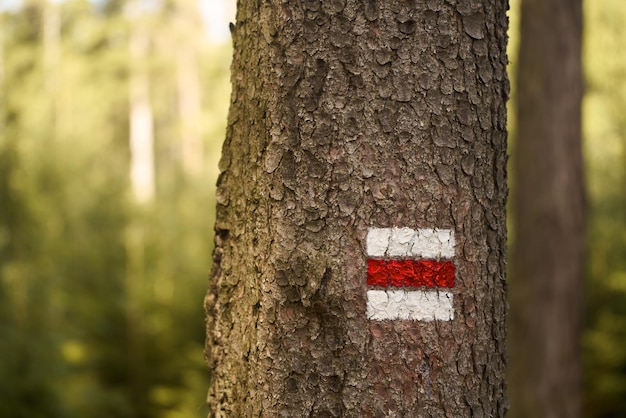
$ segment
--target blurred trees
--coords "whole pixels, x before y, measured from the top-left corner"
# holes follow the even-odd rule
[[[0,10],[0,357],[0,417],[126,417],[146,409],[145,415],[175,417],[206,415],[203,405],[208,382],[202,357],[203,334],[201,298],[206,289],[215,171],[228,98],[228,47],[208,50],[194,24],[185,25],[185,4],[173,0],[156,2],[158,8],[151,10],[148,61],[154,117],[156,194],[154,202],[142,208],[135,206],[129,189],[129,25],[122,0],[66,0],[55,5],[43,0],[24,0],[20,9]],[[626,417],[626,271],[626,145],[626,3],[620,0],[585,1],[584,54],[586,91],[583,106],[584,148],[589,196],[587,306],[584,340],[584,416],[589,417]],[[201,126],[205,158],[203,175],[188,176],[182,164],[181,131],[195,132],[179,115],[197,112],[196,98],[184,99],[177,92],[182,81],[193,83],[192,76],[178,76],[186,62],[197,62]],[[139,314],[141,373],[135,398],[130,391],[128,311],[132,302]],[[127,287],[130,275],[141,274],[140,299],[129,301]],[[129,261],[128,247],[135,240],[139,242],[133,263]],[[194,44],[195,59],[177,48]]]
[[[197,11],[189,11],[190,1],[172,0],[149,4],[141,13],[145,30],[145,58],[141,63],[147,81],[154,133],[155,192],[153,202],[138,206],[130,190],[130,84],[132,69],[129,52],[132,28],[127,2],[71,0],[60,2],[29,0],[17,8],[0,11],[0,358],[0,417],[169,417],[202,416],[208,378],[203,359],[204,332],[202,303],[210,261],[214,171],[205,167],[216,167],[224,127],[228,90],[229,47],[209,48]],[[184,148],[193,136],[199,161],[192,170],[187,169]],[[190,80],[192,92],[181,93],[180,70]],[[181,22],[194,14],[194,24]],[[185,57],[172,60],[182,48]],[[200,93],[211,95],[205,102]]]

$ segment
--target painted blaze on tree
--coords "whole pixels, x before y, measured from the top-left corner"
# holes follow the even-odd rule
[[[299,2],[240,2],[234,31],[233,94],[218,183],[215,264],[207,298],[207,358],[213,374],[208,400],[213,416],[345,416],[350,417],[503,416],[506,406],[504,383],[506,136],[506,3],[497,1],[310,1]],[[432,295],[449,295],[444,316],[433,315],[425,320],[403,313],[392,319],[368,317],[368,290],[389,292],[391,287],[368,281],[368,259],[386,259],[368,255],[368,230],[393,230],[442,231],[454,241],[452,255],[390,257],[386,268],[403,259],[414,269],[434,270],[420,278],[413,272],[411,290],[427,290],[426,276],[441,272],[442,285]],[[411,309],[397,312],[419,312],[419,296],[411,296]]]

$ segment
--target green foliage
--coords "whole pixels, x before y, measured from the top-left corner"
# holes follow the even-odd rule
[[[51,14],[50,2],[25,2],[23,8],[0,12],[0,358],[0,417],[186,417],[207,415],[203,404],[209,379],[203,360],[204,326],[202,304],[210,266],[215,170],[207,170],[197,177],[186,175],[179,151],[179,115],[172,103],[176,101],[175,68],[167,64],[176,44],[159,41],[181,36],[160,10],[153,11],[150,53],[148,65],[155,113],[157,184],[157,200],[143,207],[135,204],[129,189],[129,23],[121,1],[99,2],[97,7],[87,1],[67,0],[57,5],[60,21],[58,36],[46,29]],[[204,101],[202,134],[205,142],[206,167],[215,167],[226,120],[229,48],[224,46],[217,51],[203,42],[204,32],[186,33],[195,38]]]
[[[583,106],[586,162],[590,209],[588,251],[589,255],[587,289],[587,316],[584,342],[585,376],[585,415],[589,417],[626,417],[626,197],[626,64],[626,49],[624,43],[626,36],[626,4],[619,0],[603,0],[585,3],[585,44],[584,57],[587,88]]]

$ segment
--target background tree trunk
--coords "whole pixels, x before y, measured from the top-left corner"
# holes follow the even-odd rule
[[[154,117],[150,94],[149,53],[151,40],[147,19],[139,14],[142,8],[147,6],[140,1],[130,2],[129,11],[130,37],[129,41],[130,63],[129,91],[130,155],[130,178],[134,202],[140,205],[146,205],[154,202],[156,187],[154,148],[155,144],[154,131]],[[126,296],[127,346],[129,388],[131,404],[134,416],[141,418],[148,416],[146,393],[146,365],[142,354],[144,343],[143,316],[141,298],[145,280],[146,264],[145,257],[146,240],[144,227],[138,222],[130,222],[126,229],[125,240],[127,261],[125,283]]]
[[[506,3],[498,1],[471,2],[393,1],[310,0],[302,2],[240,2],[234,34],[233,90],[227,135],[218,179],[215,266],[207,299],[207,356],[213,375],[208,401],[214,416],[362,417],[387,416],[504,416],[505,261],[506,137]],[[451,228],[456,240],[455,254],[454,319],[450,321],[369,320],[366,313],[367,269],[365,240],[369,227]]]
[[[582,13],[580,0],[523,0],[522,5],[521,40],[518,65],[517,116],[518,133],[515,156],[516,195],[514,200],[515,244],[513,255],[513,280],[510,288],[511,302],[511,396],[513,417],[580,417],[580,362],[584,236],[584,192],[581,147],[581,105],[582,91],[581,56]]]
[[[150,41],[146,24],[141,18],[130,19],[131,28],[130,41],[130,60],[131,64],[130,73],[130,148],[131,160],[130,175],[132,190],[136,201],[141,204],[149,203],[154,199],[155,189],[154,144],[154,121],[152,107],[150,100],[150,83],[147,68],[148,53]],[[140,3],[134,3],[134,7],[141,7]]]
[[[175,50],[178,109],[180,124],[181,149],[183,170],[189,176],[196,177],[201,174],[204,166],[204,148],[202,132],[202,91],[198,69],[197,56],[198,46],[193,41],[198,37],[202,38],[204,34],[196,1],[179,0],[174,3],[176,12],[176,18],[175,23],[177,44]]]
[[[61,24],[61,16],[58,4],[54,2],[46,0],[41,6],[43,13],[42,27],[43,67],[45,76],[44,81],[46,93],[53,97],[52,103],[54,107],[51,112],[53,116],[56,111],[58,88],[58,76],[61,58],[60,38]]]

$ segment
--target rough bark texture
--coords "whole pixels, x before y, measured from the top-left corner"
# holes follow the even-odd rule
[[[518,132],[515,163],[516,194],[515,199],[515,243],[513,263],[513,280],[510,288],[511,302],[511,412],[513,417],[580,417],[580,364],[584,231],[584,191],[582,170],[580,109],[582,93],[581,54],[582,13],[580,0],[523,0],[522,5],[522,24],[518,74]]]
[[[212,416],[359,417],[475,417],[503,416],[506,408],[504,376],[505,303],[506,97],[506,1],[398,1],[317,0],[274,2],[240,1],[234,33],[233,94],[218,183],[215,264],[207,299],[207,357],[213,374],[208,400]],[[371,227],[452,228],[456,235],[454,321],[371,321],[366,318],[366,232]]]

